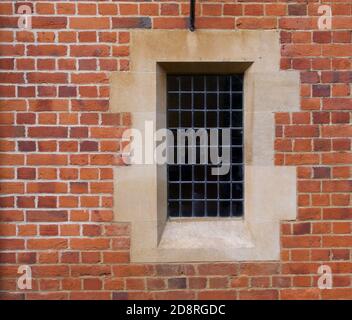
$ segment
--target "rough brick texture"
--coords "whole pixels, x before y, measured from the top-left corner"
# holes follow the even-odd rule
[[[281,222],[281,261],[231,263],[138,265],[129,263],[130,225],[113,223],[113,167],[121,163],[118,156],[122,131],[132,123],[128,114],[106,114],[109,107],[109,77],[111,72],[129,70],[129,29],[144,28],[174,29],[187,27],[188,1],[41,1],[23,1],[31,6],[35,13],[32,30],[18,30],[16,11],[20,3],[2,0],[0,4],[0,94],[1,98],[0,141],[0,202],[0,298],[5,299],[170,299],[174,298],[193,299],[311,299],[352,298],[352,261],[351,155],[352,5],[351,0],[231,0],[197,1],[197,29],[277,29],[281,31],[282,55],[281,68],[285,70],[299,70],[301,75],[301,111],[296,113],[276,113],[275,165],[297,166],[298,198],[297,222]],[[20,290],[16,288],[17,269],[22,264],[33,266],[33,290]],[[334,274],[333,290],[318,290],[317,285],[317,268],[323,264],[330,265]],[[330,4],[333,12],[333,30],[319,31],[317,25],[319,4]]]

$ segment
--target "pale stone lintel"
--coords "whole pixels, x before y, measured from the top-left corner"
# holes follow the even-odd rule
[[[278,260],[280,252],[280,220],[296,219],[296,172],[294,167],[274,167],[274,112],[282,111],[290,112],[299,110],[299,73],[294,71],[280,71],[280,48],[279,33],[274,31],[198,31],[193,33],[183,30],[174,31],[166,30],[143,31],[131,32],[131,71],[115,73],[111,79],[111,112],[132,112],[133,127],[143,132],[145,120],[153,121],[155,129],[165,127],[165,85],[166,74],[188,66],[175,63],[193,62],[208,63],[189,68],[189,72],[194,72],[201,67],[205,73],[224,69],[224,62],[229,72],[238,70],[245,71],[244,83],[245,189],[245,214],[242,220],[183,221],[177,222],[168,220],[166,214],[166,166],[148,165],[136,165],[115,168],[115,221],[132,222],[131,258],[133,262],[179,262],[204,261]]]

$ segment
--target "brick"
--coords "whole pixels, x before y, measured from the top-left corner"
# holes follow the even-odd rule
[[[331,43],[332,39],[332,35],[331,32],[327,31],[316,31],[314,32],[313,33],[313,41],[317,43]]]
[[[17,206],[20,208],[34,208],[35,206],[35,201],[34,197],[30,197],[20,196],[18,197],[17,198]]]
[[[319,157],[318,155],[308,154],[291,154],[293,155],[287,154],[285,157],[285,163],[288,165],[301,165],[318,164],[319,162]]]
[[[150,29],[151,27],[151,19],[148,17],[135,17],[137,18],[131,17],[113,17],[112,20],[112,28],[122,29],[125,28],[143,28]]]
[[[32,155],[27,155],[27,164],[30,165],[66,165],[67,163],[67,156],[65,155],[51,154],[30,154]]]
[[[83,74],[72,74],[72,80],[71,82],[75,84],[84,84],[99,83],[103,84],[104,83],[108,83],[109,80],[107,74],[105,73],[85,73]],[[77,111],[79,110],[75,110],[73,111]]]
[[[293,225],[293,234],[297,235],[310,234],[311,232],[311,225],[312,224],[304,222],[306,223],[298,223]]]
[[[200,292],[199,291],[198,297],[199,299],[206,300],[232,300],[236,298],[236,292],[233,290],[205,290]]]
[[[305,248],[320,247],[321,243],[320,244],[321,240],[319,236],[309,236],[303,235],[305,236],[286,236],[282,238],[282,243],[283,247],[288,248]]]
[[[58,236],[58,226],[56,225],[41,225],[39,231],[40,229],[40,235],[43,236]]]
[[[110,27],[110,22],[109,18],[105,17],[98,17],[71,17],[70,20],[70,26],[72,29],[85,30],[91,29],[95,30],[100,29],[109,29]]]
[[[18,168],[17,171],[17,175],[18,179],[25,179],[34,180],[36,175],[35,173],[35,169],[33,168]]]
[[[168,288],[171,289],[185,289],[187,287],[186,278],[169,278],[167,282]]]
[[[286,126],[285,129],[284,133],[286,137],[315,137],[319,136],[319,129],[317,126],[313,125],[294,125],[290,126]]]
[[[76,250],[78,249],[83,250],[89,250],[104,249],[108,249],[110,245],[110,241],[107,239],[71,239],[70,242],[70,248]]]
[[[35,249],[39,250],[52,249],[50,250],[57,249],[63,249],[67,248],[67,240],[65,239],[46,239],[42,238],[40,239],[30,239],[27,241],[27,245],[28,249]]]
[[[159,4],[155,3],[142,3],[139,5],[140,13],[141,15],[150,16],[157,16],[159,12]]]
[[[320,292],[318,288],[310,288],[308,289],[289,289],[281,290],[280,293],[280,297],[284,300],[315,300],[319,299],[320,295]]]
[[[110,47],[106,45],[97,45],[91,46],[93,45],[80,45],[76,46],[71,46],[70,48],[71,56],[76,57],[106,57],[110,55]],[[94,40],[96,39],[91,39],[92,42],[96,41]]]
[[[352,110],[352,99],[348,98],[330,98],[332,99],[327,99],[323,100],[323,110]]]
[[[325,137],[352,137],[352,129],[350,125],[340,124],[336,125],[324,126],[322,128],[322,136]]]
[[[343,220],[347,219],[345,220],[351,219],[352,213],[352,212],[351,208],[325,208],[323,211],[323,215],[324,219],[328,219]]]
[[[335,152],[336,153],[327,154],[323,154],[322,161],[323,164],[350,164],[352,161],[352,155],[351,153]],[[348,149],[350,149],[349,146]]]
[[[98,5],[98,13],[102,15],[116,15],[118,12],[118,6],[115,4],[111,3],[101,3],[99,4]]]
[[[274,274],[278,273],[279,269],[279,268],[278,264],[274,263],[260,263],[262,264],[254,263],[241,263],[240,266],[240,274],[243,275],[250,275],[248,276],[255,275],[265,275]]]
[[[38,16],[36,17],[32,17],[32,27],[35,29],[65,29],[67,26],[67,18],[65,17],[42,16]]]
[[[197,19],[197,27],[203,29],[211,29],[217,26],[217,28],[224,29],[233,29],[235,24],[235,20],[233,18],[223,17],[201,17]]]
[[[29,211],[26,213],[27,221],[36,222],[52,222],[67,221],[68,217],[67,212],[65,211],[51,211],[45,210],[47,211]]]
[[[67,137],[68,133],[68,132],[67,128],[63,127],[48,127],[42,126],[40,127],[29,127],[28,129],[28,133],[30,137],[39,138],[63,138]]]
[[[245,300],[270,300],[277,299],[278,297],[278,291],[276,290],[244,290],[239,292],[239,298]]]
[[[75,266],[71,266],[71,272],[72,276],[80,277],[85,276],[98,276],[109,275],[111,274],[111,270],[110,266],[105,266],[99,265],[93,266],[73,265]]]
[[[333,142],[333,150],[336,151],[347,151],[351,149],[351,143],[350,139],[334,139]]]
[[[154,278],[147,278],[146,283],[147,290],[161,290],[166,288],[165,280],[164,279]],[[190,288],[195,288],[198,286],[194,285],[196,283],[192,282],[192,287],[190,283]],[[205,286],[201,287],[199,288],[204,288]],[[191,282],[191,278],[189,281]],[[205,278],[204,280],[206,280]]]
[[[276,18],[270,18],[272,17],[267,18],[263,17],[257,18],[247,17],[243,18],[241,17],[236,20],[236,27],[239,29],[275,29],[277,25],[277,23]],[[222,23],[222,28],[225,29],[232,29],[234,21],[228,20],[223,20]],[[215,28],[215,20],[213,25],[213,22],[210,27],[211,27]]]
[[[327,167],[314,167],[313,170],[313,178],[318,179],[330,178],[331,174],[331,169]]]
[[[330,85],[313,85],[312,89],[312,93],[313,97],[329,97],[331,94],[331,90]]]
[[[347,112],[332,112],[331,115],[331,119],[332,123],[349,123],[350,119],[350,114]]]
[[[65,56],[67,53],[67,47],[62,45],[29,45],[27,50],[27,55],[32,56]]]

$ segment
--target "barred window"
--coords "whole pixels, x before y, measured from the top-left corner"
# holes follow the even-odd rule
[[[168,208],[168,216],[173,218],[180,217],[239,217],[243,215],[244,180],[243,151],[243,74],[219,75],[167,75],[167,127],[173,134],[174,139],[168,150],[172,149],[174,162],[167,164]],[[228,167],[226,174],[214,174],[214,168],[218,168],[225,163],[211,163],[211,151],[223,156],[228,150],[228,159],[224,159]],[[181,141],[182,134],[191,128],[196,132],[206,132],[206,140],[197,138],[189,149],[190,141],[186,139]],[[224,133],[228,133],[229,136],[225,143]],[[210,138],[217,132],[215,139]],[[191,158],[190,149],[194,153]],[[203,154],[209,155],[204,159]],[[207,162],[201,161],[207,158]]]

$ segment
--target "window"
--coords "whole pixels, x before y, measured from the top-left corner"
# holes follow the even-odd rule
[[[174,141],[170,147],[173,151],[175,161],[167,165],[168,211],[168,217],[239,217],[243,215],[244,176],[243,155],[243,74],[221,75],[167,75],[167,128],[173,133]],[[210,156],[211,148],[216,148],[215,152],[220,155],[227,147],[229,158],[227,162],[229,168],[226,174],[220,175],[214,174],[212,168],[219,166],[210,162]],[[192,148],[188,149],[190,141],[185,139],[181,141],[179,133],[191,129],[206,132],[206,140],[197,139],[193,140]],[[230,136],[226,144],[222,138],[226,128]],[[212,132],[217,132],[216,140],[218,144],[213,145],[211,138]],[[207,154],[208,161],[204,162],[201,154]],[[184,152],[184,161],[180,161],[180,152]],[[189,150],[195,153],[193,162]]]
[[[193,217],[193,205],[190,218],[182,218],[178,209],[178,217],[172,218],[168,209],[168,162],[141,165],[121,166],[114,168],[115,185],[114,200],[115,208],[114,212],[115,222],[131,222],[131,261],[135,263],[181,263],[235,261],[252,261],[275,260],[280,258],[280,220],[295,220],[297,209],[296,200],[297,194],[296,166],[274,166],[275,112],[299,112],[300,98],[300,77],[297,71],[280,70],[280,34],[275,30],[245,30],[238,32],[223,30],[198,32],[191,34],[184,30],[154,30],[131,32],[130,51],[130,63],[133,67],[129,72],[121,71],[113,74],[110,107],[113,112],[130,112],[134,129],[144,132],[146,121],[151,122],[157,131],[178,125],[167,123],[168,110],[167,105],[167,79],[176,75],[202,75],[206,78],[213,75],[232,75],[235,80],[243,73],[243,103],[245,151],[244,158],[244,205],[243,218],[203,218]],[[158,151],[165,160],[165,133],[160,140]],[[180,82],[175,91],[182,93]],[[175,111],[181,112],[178,100]],[[192,122],[187,128],[193,128],[193,117]],[[203,217],[209,215],[204,209]],[[209,109],[204,104],[202,111]],[[173,200],[179,204],[179,198]]]

